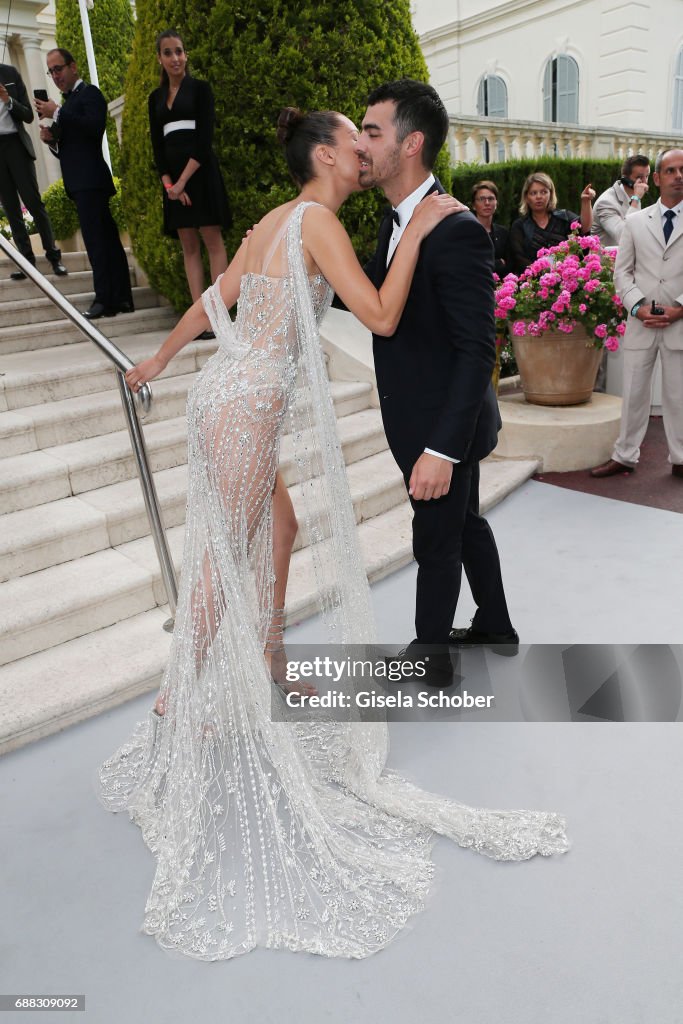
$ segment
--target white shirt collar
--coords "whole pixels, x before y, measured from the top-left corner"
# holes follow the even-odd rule
[[[417,205],[435,182],[435,176],[430,173],[428,177],[409,195],[395,208],[400,220],[400,228],[401,232],[408,224]]]
[[[681,216],[683,213],[683,200],[678,204],[674,207],[670,208],[663,205],[660,197],[657,202],[662,220],[664,223],[664,216],[667,210],[672,209],[677,216]]]

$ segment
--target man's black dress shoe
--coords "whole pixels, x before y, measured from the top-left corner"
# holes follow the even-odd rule
[[[23,271],[19,270],[10,273],[10,280],[17,281],[24,280],[28,277]]]
[[[400,668],[403,677],[395,682],[412,682],[422,685],[437,687],[450,687],[456,679],[452,657],[447,645],[423,644],[413,640],[406,648],[400,650],[397,655],[385,657],[385,661],[395,669]]]
[[[126,314],[134,312],[134,306],[132,302],[126,302],[121,303],[117,311],[122,314]]]
[[[117,314],[117,310],[109,310],[101,303],[96,301],[91,304],[89,309],[84,314],[85,317],[90,320],[95,320],[104,317],[112,317]]]
[[[450,633],[450,644],[460,648],[466,648],[478,646],[485,646],[502,656],[512,657],[517,655],[519,650],[519,636],[514,629],[507,633],[498,633],[475,630],[471,625],[466,628],[453,628]]]
[[[67,269],[59,259],[55,261],[50,261],[53,273],[57,276],[67,276],[68,272]]]

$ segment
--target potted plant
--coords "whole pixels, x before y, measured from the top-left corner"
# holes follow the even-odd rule
[[[603,248],[597,236],[580,236],[575,229],[568,239],[551,248],[539,250],[537,259],[518,277],[508,274],[496,290],[496,316],[509,322],[514,352],[526,401],[543,405],[573,405],[590,400],[603,348],[613,351],[619,348],[619,337],[624,334],[626,315],[613,283],[614,252]]]

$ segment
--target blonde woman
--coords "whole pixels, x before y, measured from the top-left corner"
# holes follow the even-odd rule
[[[580,221],[582,234],[590,234],[592,226],[592,203],[596,194],[590,183],[586,185],[581,194],[581,214],[565,209],[557,210],[557,198],[554,184],[550,176],[542,172],[534,172],[527,177],[523,186],[519,211],[522,216],[512,223],[509,240],[511,271],[520,275],[536,258],[539,250],[553,246],[566,239],[571,231],[571,223]]]

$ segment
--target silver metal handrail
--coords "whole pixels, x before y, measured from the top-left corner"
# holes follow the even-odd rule
[[[97,346],[115,367],[121,399],[151,532],[160,566],[161,574],[172,616],[175,616],[177,601],[177,581],[164,529],[161,510],[147,453],[146,446],[133,395],[125,380],[125,372],[135,365],[133,361],[74,307],[44,275],[0,234],[0,248],[27,277],[31,279],[64,315],[70,319],[86,338]],[[150,412],[152,403],[152,392],[149,384],[145,384],[138,393],[137,397],[144,413]]]

